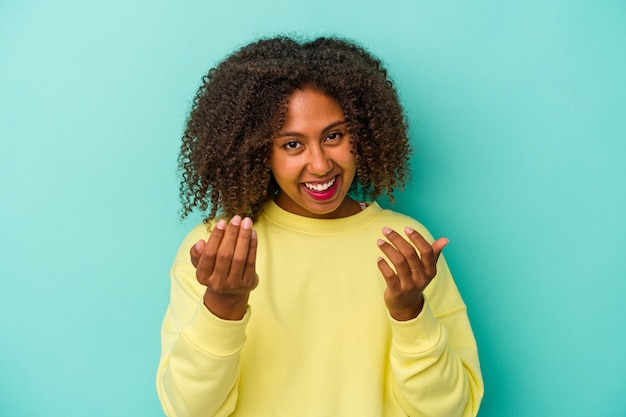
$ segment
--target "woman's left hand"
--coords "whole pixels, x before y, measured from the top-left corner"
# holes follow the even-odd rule
[[[409,227],[405,228],[405,233],[412,244],[396,232],[385,227],[382,232],[389,242],[379,238],[377,245],[395,267],[395,271],[383,257],[378,259],[378,267],[386,280],[387,286],[384,295],[386,305],[392,317],[399,321],[405,321],[417,317],[423,308],[423,291],[435,276],[437,261],[443,249],[448,243],[448,238],[437,239],[432,245],[427,242],[421,234]]]

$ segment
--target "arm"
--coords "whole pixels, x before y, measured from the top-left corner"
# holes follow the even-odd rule
[[[171,300],[162,325],[162,354],[157,376],[157,391],[165,413],[169,416],[227,416],[234,410],[237,400],[240,356],[245,340],[245,330],[250,314],[247,304],[249,292],[255,287],[258,280],[254,271],[254,263],[256,251],[256,238],[251,230],[251,222],[245,220],[240,230],[240,219],[233,219],[227,227],[223,221],[215,226],[206,244],[203,239],[206,235],[206,228],[200,225],[186,237],[178,252],[171,271]],[[251,279],[242,279],[243,275]]]
[[[395,382],[395,395],[409,416],[461,416],[465,417],[476,416],[484,390],[475,341],[465,310],[460,310],[439,318],[434,317],[427,298],[423,310],[417,318],[411,321],[399,322],[392,319],[393,342],[390,355],[391,367]]]
[[[438,256],[448,240],[438,240],[431,244],[433,240],[425,229],[419,233],[410,228],[406,230],[408,239],[413,245],[396,233],[388,229],[383,232],[389,241],[379,245],[394,266],[393,270],[385,260],[379,260],[379,266],[388,284],[385,300],[389,310],[393,338],[390,356],[391,369],[394,380],[394,395],[409,416],[473,416],[477,414],[483,393],[483,384],[475,341],[464,305],[444,259]],[[411,306],[418,306],[412,310],[416,312],[410,316]]]

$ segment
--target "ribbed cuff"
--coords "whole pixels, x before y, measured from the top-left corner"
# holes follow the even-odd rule
[[[226,356],[234,354],[241,349],[245,341],[246,337],[245,331],[251,315],[251,310],[249,306],[242,320],[236,321],[224,320],[211,313],[204,305],[201,300],[192,319],[183,330],[183,335],[200,348],[212,354],[219,356]]]

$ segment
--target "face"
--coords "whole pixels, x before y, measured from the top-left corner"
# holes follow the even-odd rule
[[[359,211],[358,204],[346,196],[355,176],[356,168],[352,147],[343,112],[336,100],[314,89],[307,88],[302,90],[297,90],[289,97],[285,123],[281,130],[273,139],[270,161],[271,169],[280,189],[275,201],[280,207],[292,213],[308,217],[321,218],[337,218],[349,216]]]

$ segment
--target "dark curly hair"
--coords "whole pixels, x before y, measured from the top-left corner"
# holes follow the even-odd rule
[[[272,137],[281,129],[285,119],[288,98],[295,90],[312,87],[337,100],[344,114],[354,148],[357,171],[349,194],[356,199],[370,201],[385,194],[393,201],[393,188],[402,188],[408,178],[408,163],[411,153],[407,132],[407,124],[396,91],[381,62],[355,43],[335,38],[323,38],[302,42],[284,36],[270,39],[261,39],[238,50],[208,72],[196,94],[183,138],[178,162],[182,177],[180,193],[182,203],[181,218],[185,217],[196,208],[208,213],[205,223],[221,214],[231,217],[237,214],[257,219],[265,204],[276,196],[278,187],[269,167]]]

